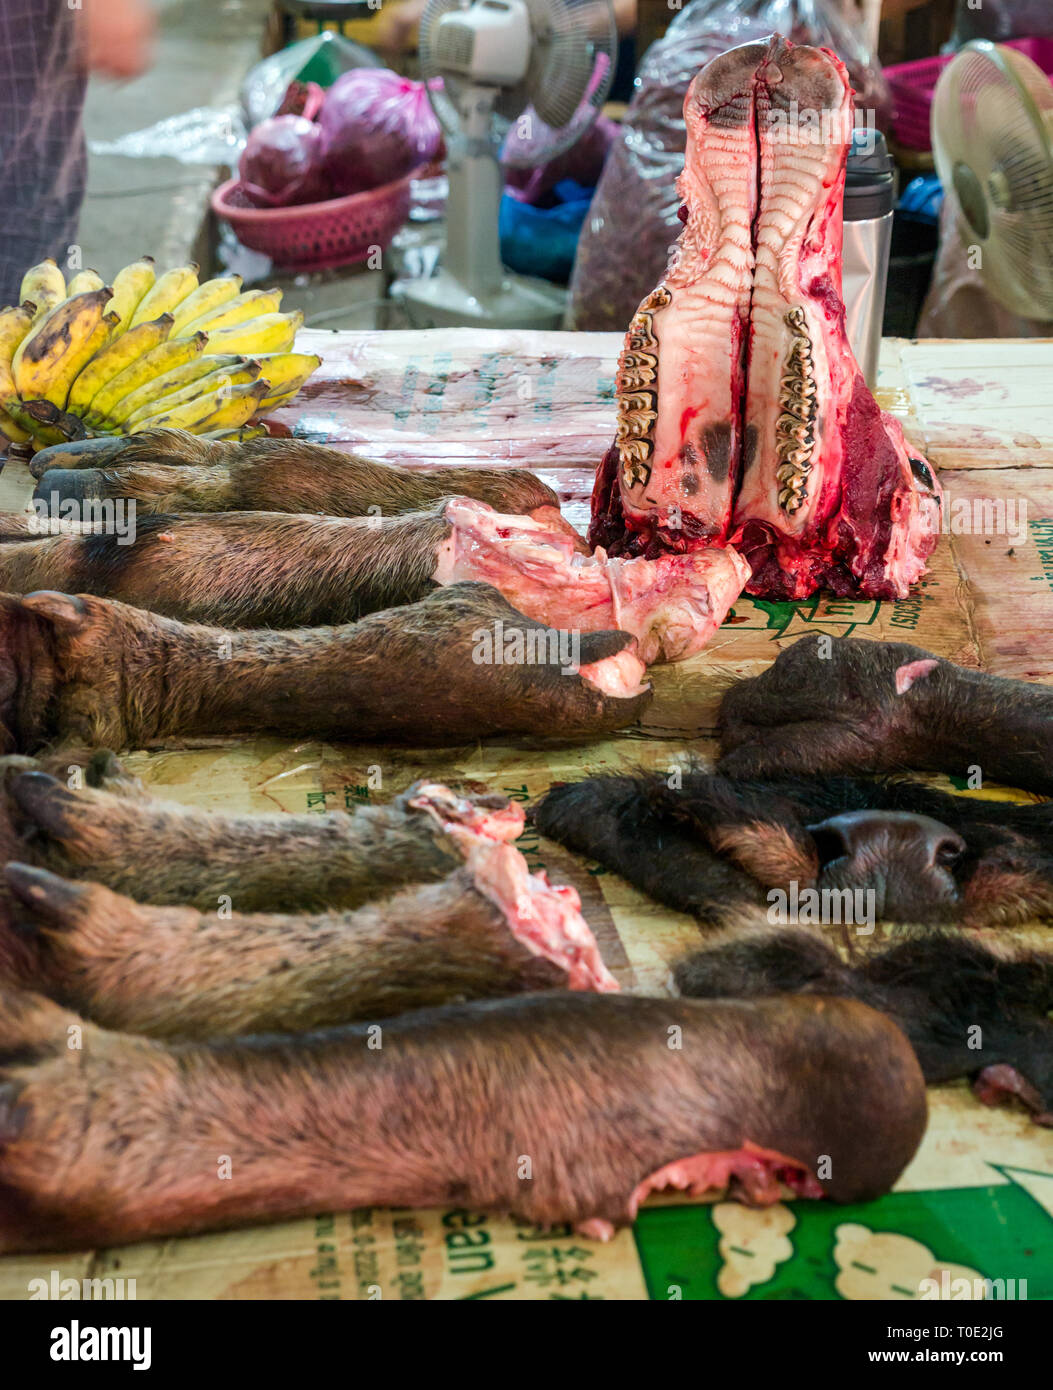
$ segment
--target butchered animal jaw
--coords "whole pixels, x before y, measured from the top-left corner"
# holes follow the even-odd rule
[[[854,111],[846,69],[832,54],[773,36],[766,44],[745,44],[716,58],[694,78],[686,98],[687,152],[678,186],[685,225],[664,277],[630,325],[618,371],[619,426],[615,444],[597,473],[589,539],[614,554],[654,555],[733,543],[753,569],[747,592],[770,598],[802,598],[825,586],[840,595],[902,598],[923,573],[940,531],[940,490],[930,467],[906,444],[897,421],[881,412],[863,381],[846,336],[841,291],[841,202]]]

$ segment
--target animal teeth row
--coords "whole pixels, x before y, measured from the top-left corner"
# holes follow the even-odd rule
[[[657,381],[658,344],[653,332],[653,312],[671,303],[671,295],[664,285],[659,285],[641,305],[630,326],[617,373],[618,418],[616,441],[624,484],[628,489],[638,483],[646,485],[651,475],[650,459],[653,452],[653,431],[657,416],[657,391],[652,389]]]
[[[779,508],[790,514],[800,509],[807,497],[806,485],[815,446],[814,425],[816,410],[816,390],[812,349],[803,308],[794,305],[785,315],[784,321],[793,334],[781,381],[779,402],[781,411],[775,425],[775,441],[779,464],[776,470],[776,480],[784,485],[778,495]]]

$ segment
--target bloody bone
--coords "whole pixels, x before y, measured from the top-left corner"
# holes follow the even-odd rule
[[[5,879],[38,930],[31,970],[25,972],[24,942],[17,963],[24,973],[15,982],[46,993],[105,1027],[168,1039],[197,1039],[258,1032],[298,1032],[455,1001],[555,988],[617,990],[617,983],[604,966],[574,888],[550,886],[543,873],[531,876],[522,855],[512,846],[460,826],[466,841],[464,866],[439,883],[419,885],[350,912],[308,916],[219,912],[223,899],[215,900],[207,913],[184,907],[143,906],[100,885],[71,882],[43,870],[12,862]],[[6,954],[0,933],[0,965]]]
[[[568,740],[598,736],[636,720],[651,696],[639,683],[644,669],[624,632],[583,633],[580,670],[568,673],[549,643],[539,644],[536,663],[487,664],[473,659],[481,634],[497,624],[526,631],[541,627],[514,610],[493,588],[479,584],[458,584],[437,591],[417,604],[374,614],[354,625],[287,632],[233,632],[184,624],[107,600],[43,592],[20,599],[0,594],[0,752],[32,753],[55,741],[115,749],[171,742],[172,738],[271,731],[293,737],[410,741],[427,745],[475,741],[492,733]]]
[[[944,933],[896,944],[847,966],[818,935],[798,930],[760,933],[692,954],[676,966],[675,979],[683,995],[702,998],[753,998],[779,994],[834,995],[861,1000],[892,1018],[910,1038],[928,1084],[977,1076],[977,1094],[988,1104],[1015,1095],[1041,1125],[1053,1125],[1053,966],[1053,957],[1030,952],[997,955],[978,942]]]
[[[616,552],[653,554],[664,549],[679,551],[726,540],[740,467],[742,391],[754,254],[750,231],[756,213],[754,73],[765,54],[765,46],[752,43],[719,56],[696,77],[684,105],[688,150],[677,188],[686,210],[685,226],[663,281],[641,306],[628,331],[616,376],[619,416],[616,442],[595,484],[590,542]]]
[[[779,1200],[778,1177],[799,1192],[852,1202],[886,1193],[915,1152],[926,1123],[924,1083],[908,1041],[884,1016],[854,1001],[810,998],[718,1003],[563,993],[453,1006],[406,1015],[382,1024],[383,1047],[369,1049],[365,1024],[299,1036],[169,1046],[84,1025],[80,1051],[68,1049],[68,1029],[81,1021],[38,996],[5,991],[0,1002],[0,1249],[80,1248],[361,1206],[458,1205],[519,1216],[540,1227],[570,1221],[597,1235],[633,1220],[637,1201],[655,1186],[678,1182],[699,1193],[736,1175],[753,1201]],[[215,1182],[216,1153],[232,1156],[232,1180]],[[522,1155],[530,1155],[532,1178],[522,1180]],[[674,1026],[683,1045],[668,1046]]]
[[[731,547],[688,555],[617,561],[607,559],[601,550],[594,556],[580,556],[564,536],[530,519],[502,516],[478,503],[456,498],[445,507],[453,531],[441,551],[435,576],[440,584],[473,578],[494,584],[517,606],[553,626],[585,628],[612,623],[638,636],[638,653],[645,663],[686,659],[700,650],[720,626],[748,573],[748,566]]]
[[[940,493],[930,466],[906,446],[899,422],[879,410],[861,375],[846,335],[841,283],[842,206],[847,148],[853,119],[850,80],[842,63],[828,52],[772,38],[767,62],[758,69],[756,92],[761,206],[753,233],[756,250],[744,419],[744,466],[732,526],[754,570],[748,591],[774,598],[800,598],[824,586],[840,594],[902,599],[924,571],[939,534]]]
[[[271,513],[224,513],[188,518],[153,516],[140,519],[131,545],[118,535],[65,534],[33,540],[37,517],[1,521],[0,584],[17,593],[47,586],[113,598],[183,621],[216,623],[232,627],[289,627],[348,622],[385,607],[416,602],[438,585],[479,578],[499,588],[518,608],[546,623],[588,632],[616,626],[637,636],[643,661],[682,659],[698,650],[718,627],[746,578],[748,567],[733,550],[609,564],[603,556],[580,555],[581,540],[564,521],[500,514],[481,502],[453,498],[424,512],[379,518],[310,517]]]
[[[773,36],[766,45],[748,44],[721,55],[696,75],[684,103],[689,145],[679,185],[685,226],[661,286],[641,309],[650,334],[640,366],[640,326],[634,319],[619,368],[619,437],[598,471],[589,539],[614,554],[654,554],[733,542],[751,563],[748,592],[775,598],[806,596],[824,585],[841,594],[904,598],[938,540],[940,493],[930,466],[905,444],[899,423],[879,410],[861,377],[845,333],[840,277],[842,196],[852,108],[846,69],[833,55]]]
[[[260,439],[243,443],[208,441],[182,431],[156,430],[136,435],[111,459],[94,465],[95,453],[69,454],[61,445],[40,452],[32,462],[39,481],[34,498],[41,502],[134,499],[139,514],[244,511],[325,514],[335,516],[390,516],[425,510],[444,497],[463,496],[484,501],[502,513],[532,515],[557,525],[560,503],[556,494],[527,470],[512,468],[408,468],[373,462],[359,456],[293,439]]]
[[[499,795],[459,796],[439,784],[419,782],[387,804],[358,806],[347,812],[234,816],[205,812],[182,805],[91,788],[72,790],[25,759],[16,759],[26,767],[8,774],[9,797],[27,842],[20,844],[14,835],[5,845],[4,862],[18,858],[66,877],[86,879],[150,904],[182,904],[210,912],[225,895],[243,912],[321,911],[327,908],[353,908],[409,885],[441,881],[462,865],[465,850],[456,832],[466,828],[494,840],[512,843],[523,830],[523,809]]]
[[[755,920],[771,903],[771,891],[826,890],[833,921],[858,924],[855,893],[872,894],[864,931],[876,920],[1001,927],[1053,916],[1053,805],[1013,805],[945,794],[907,780],[879,782],[838,776],[740,781],[688,769],[675,790],[664,775],[601,777],[553,789],[532,813],[540,832],[611,868],[659,902],[695,916],[703,926],[732,926]],[[819,913],[805,906],[801,920],[821,920]]]
[[[782,773],[863,772],[927,769],[969,779],[979,770],[984,781],[992,780],[1046,794],[1053,793],[1053,688],[960,667],[910,644],[817,636],[798,639],[758,676],[733,685],[723,696],[719,718],[722,757],[718,769],[730,777],[759,777]]]

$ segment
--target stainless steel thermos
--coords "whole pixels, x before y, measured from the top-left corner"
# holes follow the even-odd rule
[[[846,329],[854,353],[869,386],[875,383],[878,365],[893,222],[894,192],[893,162],[881,132],[869,127],[856,127],[848,156],[844,203],[843,296],[846,308]]]

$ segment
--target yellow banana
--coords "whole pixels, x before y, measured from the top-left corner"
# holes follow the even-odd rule
[[[140,387],[126,395],[115,407],[126,421],[133,415],[141,413],[144,407],[156,402],[150,413],[157,414],[164,408],[162,402],[194,383],[225,369],[235,371],[245,366],[249,359],[239,355],[229,355],[218,357],[199,356],[150,380]]]
[[[114,297],[109,308],[120,317],[120,325],[115,332],[116,337],[128,329],[139,305],[155,284],[156,276],[154,259],[149,256],[144,256],[126,266],[118,273],[113,282]]]
[[[258,412],[261,399],[267,388],[265,382],[259,381],[253,383],[232,388],[228,396],[208,418],[194,427],[193,432],[231,431],[247,425]]]
[[[182,301],[175,316],[174,337],[184,336],[184,331],[196,318],[207,315],[238,296],[242,285],[242,278],[237,275],[228,275],[212,279],[206,282]]]
[[[274,354],[287,352],[293,345],[296,334],[303,322],[303,312],[296,311],[288,314],[270,313],[229,328],[217,330],[209,334],[207,354],[238,353],[253,356],[261,352]]]
[[[0,410],[0,432],[13,444],[24,444],[29,442],[32,437],[29,431],[22,428],[6,411]]]
[[[271,391],[261,404],[261,409],[270,408],[295,396],[313,373],[321,364],[321,358],[314,355],[289,352],[262,355],[257,358],[262,368],[261,376],[270,383]]]
[[[186,333],[201,331],[211,332],[245,322],[266,313],[275,312],[279,309],[283,294],[282,290],[276,288],[268,291],[258,290],[248,291],[191,321],[185,329]]]
[[[16,307],[7,307],[0,315],[0,406],[18,397],[12,371],[12,358],[30,330],[34,311],[32,304]]]
[[[92,338],[107,309],[113,290],[106,287],[66,299],[35,325],[16,351],[12,363],[14,382],[23,401],[47,399],[61,394],[63,406],[71,383],[70,368],[75,366],[74,376],[86,362],[85,347]]]
[[[102,388],[93,400],[87,419],[89,424],[119,426],[123,402],[129,394],[149,382],[201,356],[207,342],[207,335],[200,334],[191,339],[169,340],[146,352]]]
[[[262,424],[247,425],[234,429],[223,429],[211,431],[198,431],[198,437],[212,441],[227,442],[243,442],[270,435],[266,425]]]
[[[169,339],[173,321],[170,315],[164,315],[156,320],[144,323],[126,333],[113,338],[88,362],[73,382],[68,398],[67,409],[74,413],[83,415],[90,409],[98,392],[112,380],[144,354]],[[119,334],[119,327],[113,330]]]
[[[157,428],[184,429],[194,432],[205,427],[209,429],[229,429],[247,423],[256,411],[261,392],[267,389],[263,382],[256,381],[245,385],[231,387],[222,385],[157,415],[141,419],[134,432]]]
[[[132,404],[132,397],[127,397],[120,407],[126,432],[135,432],[141,421],[170,411],[177,406],[226,385],[233,386],[249,384],[259,378],[261,369],[258,362],[247,362],[235,368],[220,368],[185,385],[180,389],[160,396],[152,395],[129,413],[125,413]],[[151,392],[151,383],[132,395]],[[201,357],[199,363],[211,363],[218,359]]]
[[[64,276],[54,260],[48,259],[30,269],[23,278],[20,291],[20,300],[32,302],[36,307],[36,319],[39,320],[59,304],[67,296]]]
[[[103,288],[105,283],[100,275],[95,270],[87,269],[78,273],[69,283],[66,289],[66,297],[71,298],[81,293],[85,293]]]
[[[192,263],[186,266],[178,267],[163,274],[141,300],[131,320],[131,327],[167,312],[172,312],[192,293],[198,288],[197,265]]]
[[[62,410],[66,409],[71,388],[81,371],[108,342],[119,321],[116,315],[108,312],[102,316],[93,332],[77,347],[66,354],[44,397]]]

